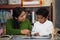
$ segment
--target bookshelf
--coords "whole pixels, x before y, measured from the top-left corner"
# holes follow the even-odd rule
[[[7,20],[11,15],[12,17],[13,9],[16,7],[22,7],[21,3],[22,5],[21,0],[0,0],[0,28],[1,26],[3,30],[3,34],[6,34],[6,25],[5,25]]]
[[[35,17],[33,15],[34,15],[33,12],[31,10],[33,10],[35,12],[35,8],[37,9],[37,8],[41,8],[42,6],[43,8],[46,7],[46,8],[51,8],[51,10],[50,10],[51,14],[50,15],[53,16],[53,13],[52,13],[53,10],[52,10],[52,5],[48,5],[46,4],[45,6],[44,3],[41,6],[40,3],[38,3],[39,1],[36,1],[34,2],[34,1],[31,0],[29,4],[26,4],[26,2],[28,3],[28,1],[27,0],[23,3],[23,1],[21,1],[22,3],[21,4],[0,4],[0,12],[1,10],[3,11],[4,10],[6,11],[10,10],[11,15],[13,10],[15,7],[25,7],[27,9],[28,8],[28,9],[31,9],[30,11],[31,11],[32,14],[31,16]],[[4,35],[6,31],[6,28],[3,28],[5,31],[4,31]],[[53,22],[53,17],[51,17]],[[33,23],[35,22],[33,21],[34,19],[30,21],[33,21]],[[30,3],[32,3],[31,5]],[[7,14],[7,12],[5,12]],[[37,2],[35,3],[35,2]],[[2,10],[2,9],[4,9]],[[9,9],[7,10],[7,9]],[[32,2],[31,1],[32,1]],[[37,3],[37,4],[36,4]],[[29,10],[28,10],[29,11]],[[9,12],[8,12],[9,13]]]

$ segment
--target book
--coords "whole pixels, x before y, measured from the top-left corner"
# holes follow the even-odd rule
[[[33,0],[31,1],[23,0],[23,7],[40,7],[51,6],[52,0]]]
[[[23,7],[36,7],[40,6],[39,1],[33,1],[35,0],[31,1],[23,1]]]
[[[12,10],[8,10],[7,12],[6,10],[6,20],[10,19],[11,18],[12,18],[13,11]]]
[[[9,0],[9,4],[13,4],[11,5],[17,4],[21,4],[21,0]]]
[[[8,0],[0,0],[0,4],[8,4]]]
[[[5,27],[5,25],[8,19],[12,18],[12,12],[13,14],[12,10],[2,10],[1,8],[0,13],[0,27]]]

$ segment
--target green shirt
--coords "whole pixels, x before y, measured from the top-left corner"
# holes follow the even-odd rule
[[[30,24],[29,20],[27,19],[23,22],[20,23],[20,28],[18,29],[14,29],[12,26],[12,19],[8,19],[10,20],[7,20],[6,25],[6,34],[11,35],[22,35],[21,32],[21,30],[26,29],[30,30],[31,31],[32,30],[32,26]]]

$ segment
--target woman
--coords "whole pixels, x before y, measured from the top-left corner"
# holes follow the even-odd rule
[[[26,12],[24,8],[14,8],[13,11],[13,18],[8,20],[7,19],[6,26],[6,34],[13,35],[20,35],[18,34],[23,35],[30,35],[30,32],[32,28],[28,19],[26,19]]]

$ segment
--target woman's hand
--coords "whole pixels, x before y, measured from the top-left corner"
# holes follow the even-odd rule
[[[21,33],[26,35],[29,36],[30,35],[30,31],[27,29],[23,29],[25,30],[21,30]]]
[[[40,36],[39,33],[35,33],[34,36]]]

